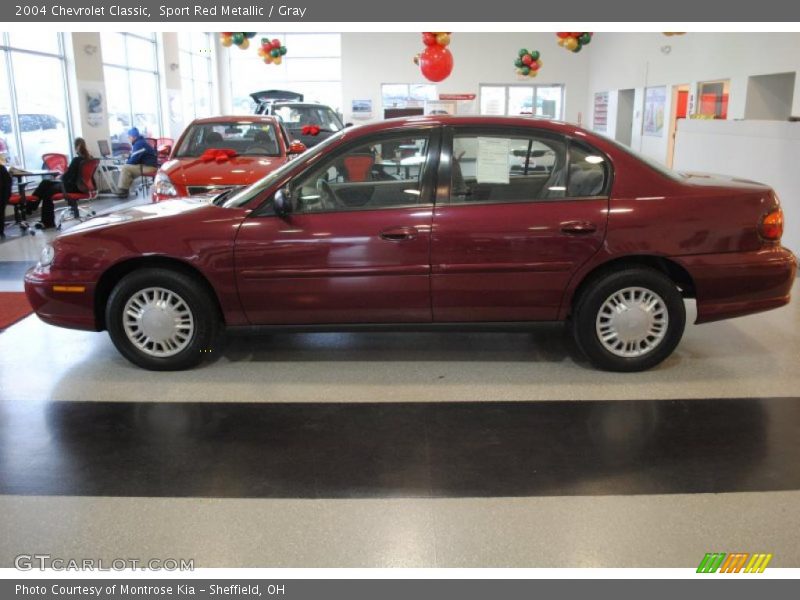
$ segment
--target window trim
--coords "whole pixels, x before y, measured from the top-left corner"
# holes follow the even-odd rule
[[[254,217],[277,217],[272,209],[272,199],[277,190],[286,188],[290,197],[294,192],[296,182],[307,175],[326,161],[332,162],[353,149],[371,143],[396,137],[406,137],[428,135],[429,139],[428,156],[424,165],[421,181],[420,202],[413,204],[381,207],[355,208],[351,210],[332,210],[296,213],[292,212],[286,218],[290,220],[293,216],[336,214],[417,208],[434,208],[437,189],[437,176],[443,145],[442,127],[438,125],[428,125],[411,130],[404,128],[394,128],[344,142],[334,150],[317,160],[303,166],[301,170],[290,175],[287,180],[268,192],[251,214]]]
[[[439,164],[438,175],[438,184],[435,201],[437,206],[461,207],[495,205],[539,204],[570,201],[605,200],[610,201],[615,171],[613,164],[608,155],[583,139],[564,133],[538,128],[533,126],[523,132],[517,127],[506,125],[493,126],[483,125],[464,125],[456,127],[449,125],[444,127],[442,138],[442,154]],[[569,188],[571,149],[573,142],[583,145],[602,156],[608,166],[608,172],[602,195],[553,198],[547,199],[541,198],[508,202],[475,201],[467,202],[451,202],[453,143],[457,129],[459,132],[468,131],[477,135],[501,135],[507,132],[512,137],[540,135],[546,137],[563,139],[566,147],[565,158],[566,172],[566,188]]]

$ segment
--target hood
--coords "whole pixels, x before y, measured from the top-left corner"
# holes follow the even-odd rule
[[[164,164],[161,169],[175,183],[183,185],[215,186],[235,186],[248,185],[260,179],[285,163],[288,158],[280,156],[236,156],[231,159],[223,162],[205,162],[197,158],[181,158],[173,159]]]
[[[93,217],[61,233],[58,237],[67,237],[74,234],[78,234],[97,229],[115,226],[144,220],[171,217],[210,206],[208,200],[203,198],[180,198],[158,203],[145,204],[120,211]]]
[[[725,175],[696,172],[679,172],[684,179],[685,183],[692,185],[707,187],[718,187],[735,188],[743,190],[754,190],[763,191],[772,189],[768,185],[758,182],[743,178]]]

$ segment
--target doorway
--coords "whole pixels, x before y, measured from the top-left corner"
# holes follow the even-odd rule
[[[615,140],[630,147],[632,142],[632,134],[634,110],[634,103],[635,89],[618,90],[617,113],[615,135]]]
[[[673,164],[676,134],[679,120],[687,118],[688,114],[689,84],[673,85],[672,92],[671,113],[667,154],[667,166],[671,168]]]

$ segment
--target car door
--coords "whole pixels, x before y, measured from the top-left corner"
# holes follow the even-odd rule
[[[430,127],[398,132],[387,132],[356,141],[317,160],[291,181],[286,191],[291,212],[279,217],[270,206],[249,216],[237,235],[235,253],[238,289],[246,316],[252,324],[312,324],[430,322],[432,318],[430,302],[430,237],[435,177],[440,145],[439,128]],[[395,149],[399,144],[409,148],[413,160],[401,165]]]
[[[573,273],[600,248],[605,235],[611,174],[609,161],[603,154],[578,141],[533,127],[522,129],[464,127],[445,130],[439,179],[451,185],[440,185],[434,217],[431,247],[433,319],[438,322],[551,320],[556,318],[564,289]]]

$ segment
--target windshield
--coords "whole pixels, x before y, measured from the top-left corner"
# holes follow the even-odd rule
[[[304,126],[316,125],[322,130],[337,132],[344,128],[337,114],[330,107],[323,105],[306,105],[274,104],[272,113],[281,118],[286,126],[290,128],[300,128]]]
[[[276,127],[273,123],[253,122],[204,122],[192,125],[180,143],[175,154],[176,158],[198,157],[208,150],[219,149],[231,149],[238,155],[265,156],[281,156],[281,147],[277,139]]]
[[[266,189],[282,178],[297,165],[296,160],[291,160],[251,185],[238,190],[233,196],[226,193],[219,196],[213,203],[226,208],[240,208],[258,196]],[[309,164],[315,162],[319,156],[342,137],[343,133],[339,132],[302,154],[302,163]]]

